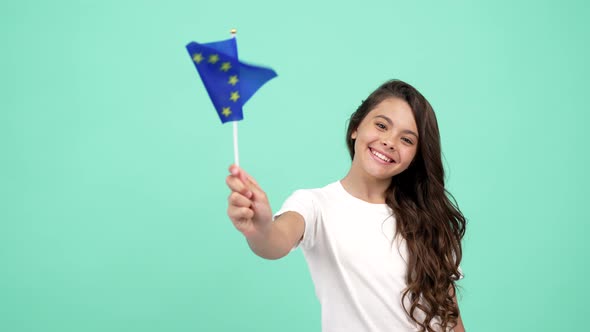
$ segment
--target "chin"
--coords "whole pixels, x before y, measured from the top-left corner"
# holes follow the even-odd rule
[[[376,171],[368,171],[367,173],[374,178],[378,180],[383,180],[381,181],[389,180],[393,177],[400,173],[401,172],[385,172],[387,173]]]

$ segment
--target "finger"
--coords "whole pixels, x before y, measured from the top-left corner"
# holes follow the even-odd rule
[[[234,176],[240,178],[246,187],[250,187],[248,183],[252,183],[255,186],[259,187],[258,184],[255,179],[251,176],[244,170],[237,165],[233,164],[229,166],[229,171],[233,177]],[[250,197],[249,195],[246,196]]]
[[[227,211],[227,213],[231,220],[236,222],[240,222],[247,221],[252,219],[254,215],[254,211],[251,209],[247,207],[229,207]]]
[[[245,171],[241,170],[239,171],[244,173],[244,178],[246,178],[245,182],[243,182],[246,186],[252,193],[252,196],[247,196],[252,199],[254,197],[258,200],[267,200],[267,197],[265,192],[252,177],[248,175]]]
[[[248,173],[245,170],[241,169],[240,170],[240,174],[243,181],[252,183],[254,185],[259,188],[260,188],[258,182]]]
[[[252,183],[249,183],[248,187],[252,195],[250,198],[255,201],[259,202],[263,202],[268,200],[266,193],[258,186]]]
[[[257,186],[259,186],[256,180],[242,168],[234,164],[233,164],[229,167],[229,171],[231,175],[237,176],[245,183],[246,183],[250,182]]]
[[[229,170],[230,174],[235,175],[233,176],[237,176],[239,172],[239,166],[238,166],[234,164],[232,164],[231,166],[230,164]]]
[[[229,195],[228,200],[229,204],[238,207],[251,207],[252,205],[252,201],[245,196],[237,192],[233,192]]]
[[[251,191],[246,184],[237,177],[232,175],[230,175],[226,177],[226,183],[227,185],[232,191],[237,192],[247,197],[251,197],[252,196],[252,192]]]

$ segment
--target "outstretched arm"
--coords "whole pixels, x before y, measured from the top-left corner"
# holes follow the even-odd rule
[[[228,200],[228,215],[236,228],[245,236],[252,251],[261,257],[268,259],[277,259],[286,255],[299,241],[303,235],[304,229],[304,221],[302,216],[295,212],[287,212],[281,215],[273,222],[271,208],[266,194],[254,179],[238,166],[232,165],[230,169],[230,175],[226,178],[226,182],[231,191]]]

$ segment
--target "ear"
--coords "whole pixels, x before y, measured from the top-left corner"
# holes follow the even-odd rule
[[[357,137],[357,130],[355,130],[351,135],[351,139],[355,140]]]

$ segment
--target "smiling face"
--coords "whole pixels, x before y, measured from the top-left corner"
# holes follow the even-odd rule
[[[378,180],[391,180],[391,178],[407,169],[416,155],[418,144],[418,131],[412,110],[406,101],[395,97],[385,99],[367,114],[356,129],[352,132],[351,137],[354,141],[354,155],[351,170],[358,175]]]

